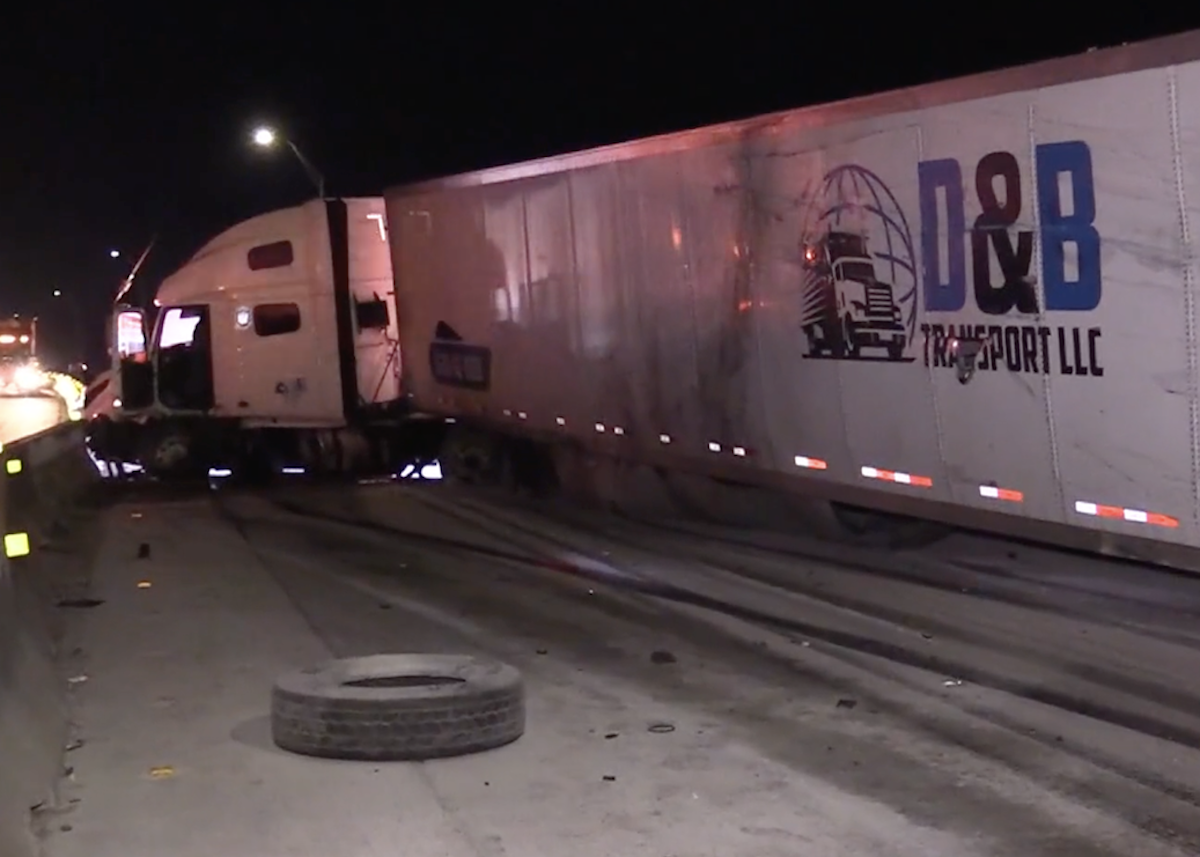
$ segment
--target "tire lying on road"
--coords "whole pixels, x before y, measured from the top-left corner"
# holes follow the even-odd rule
[[[334,660],[283,675],[275,683],[272,695],[272,734],[275,745],[290,752],[324,758],[379,761],[420,760],[479,752],[511,743],[523,734],[525,726],[524,686],[519,672],[510,665],[466,656],[446,655],[402,654]]]

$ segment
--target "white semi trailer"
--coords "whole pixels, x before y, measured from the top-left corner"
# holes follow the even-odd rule
[[[354,430],[381,438],[420,414],[447,428],[445,467],[484,480],[552,476],[560,482],[664,487],[678,500],[712,507],[714,496],[753,490],[827,500],[850,529],[907,528],[895,514],[1194,566],[1200,544],[1200,357],[1196,231],[1200,222],[1200,31],[1070,58],[390,189],[384,214],[371,203],[320,201],[257,219],[255,242],[293,242],[288,265],[256,272],[238,243],[239,264],[214,270],[203,295],[166,283],[159,297],[166,317],[181,306],[210,306],[214,391],[189,412],[230,417],[243,430],[284,426],[303,432]],[[268,339],[253,330],[258,306],[303,305],[297,329]],[[367,294],[382,298],[387,322],[370,346],[352,311]],[[161,321],[155,341],[160,421],[168,422]],[[371,244],[370,288],[357,286],[343,259],[366,258]],[[853,235],[855,254],[827,252]]]

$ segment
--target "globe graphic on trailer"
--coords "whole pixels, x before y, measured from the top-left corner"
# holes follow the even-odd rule
[[[860,282],[858,293],[867,295],[852,303],[869,305],[854,335],[855,343],[878,344],[895,360],[914,340],[917,311],[917,273],[912,229],[892,190],[873,172],[857,165],[843,165],[828,172],[810,195],[801,223],[801,246],[806,267],[803,316],[805,333],[813,340],[829,322],[813,323],[820,315],[831,316],[838,273],[854,271],[845,282],[870,280],[871,284],[864,290]],[[837,356],[860,357],[856,344],[848,356],[842,340],[852,335],[839,328]],[[890,324],[885,341],[877,335]],[[845,257],[855,257],[848,265]]]

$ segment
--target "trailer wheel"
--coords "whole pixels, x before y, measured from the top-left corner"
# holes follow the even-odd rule
[[[272,695],[272,733],[275,744],[286,751],[309,756],[349,760],[389,761],[429,759],[479,752],[508,744],[520,738],[525,728],[524,682],[514,666],[467,656],[409,654],[372,656],[329,661],[320,665],[286,674],[276,681]]]

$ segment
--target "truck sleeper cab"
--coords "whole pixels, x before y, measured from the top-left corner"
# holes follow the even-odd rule
[[[114,361],[120,381],[121,419],[138,422],[143,465],[156,474],[194,472],[247,459],[338,467],[348,447],[362,449],[350,436],[361,422],[386,411],[399,397],[399,352],[391,301],[391,271],[380,199],[319,200],[252,218],[223,232],[162,283],[154,301],[159,309],[151,337],[144,337],[145,316],[139,308],[121,307],[116,314]]]

